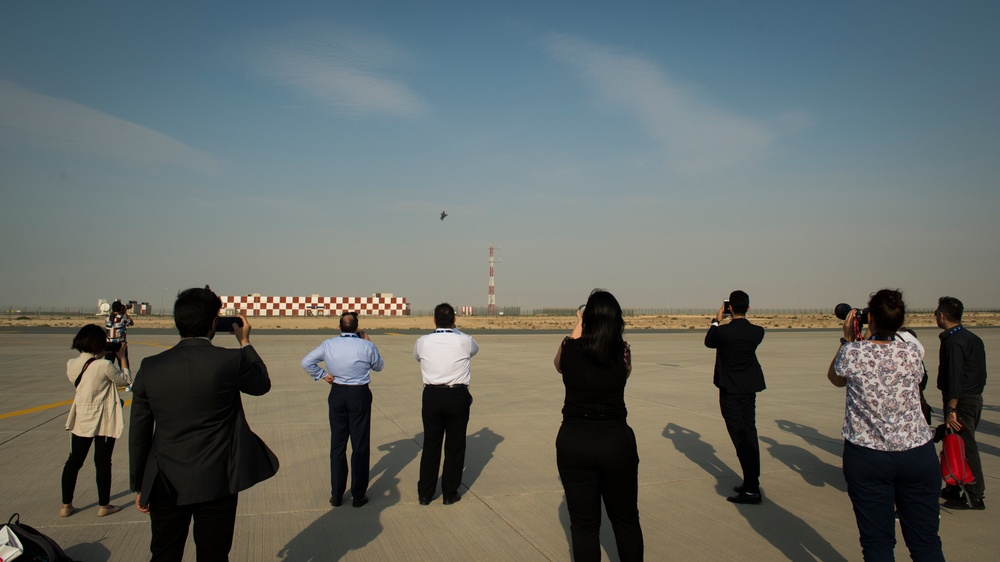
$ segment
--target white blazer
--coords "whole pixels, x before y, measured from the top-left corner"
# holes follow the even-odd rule
[[[90,437],[101,436],[119,438],[124,428],[123,414],[117,386],[132,384],[131,375],[128,369],[120,370],[115,363],[105,360],[102,352],[87,368],[83,374],[66,422],[65,428],[80,437]],[[67,376],[71,384],[76,380],[87,361],[96,356],[86,353],[82,353],[77,357],[67,362]]]

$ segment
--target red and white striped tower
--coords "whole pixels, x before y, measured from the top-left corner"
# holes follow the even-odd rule
[[[489,281],[488,294],[487,315],[493,316],[497,314],[495,295],[494,270],[495,261],[494,260],[494,245],[490,245],[489,250]]]

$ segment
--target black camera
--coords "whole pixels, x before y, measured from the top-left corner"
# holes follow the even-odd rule
[[[859,309],[855,309],[850,305],[846,303],[839,303],[834,310],[835,315],[838,319],[845,320],[851,310],[858,310],[855,317],[860,325],[868,324],[869,320],[869,308]]]
[[[243,319],[237,316],[227,316],[225,317],[217,317],[215,324],[215,329],[216,333],[234,333],[234,326],[238,326],[243,327]]]

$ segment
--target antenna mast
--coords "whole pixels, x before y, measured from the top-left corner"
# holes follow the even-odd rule
[[[489,247],[489,281],[488,292],[487,315],[492,316],[497,314],[495,295],[495,289],[494,270],[495,262],[494,253],[495,247],[491,244]],[[500,249],[500,246],[496,246],[496,249]]]

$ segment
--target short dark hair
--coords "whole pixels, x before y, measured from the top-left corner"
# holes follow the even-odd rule
[[[84,353],[95,354],[103,353],[107,346],[107,342],[105,329],[95,324],[89,324],[82,327],[75,336],[72,343],[71,348],[80,351]]]
[[[961,323],[964,310],[964,306],[961,300],[954,297],[947,296],[939,297],[937,310],[949,320],[955,323]]]
[[[126,308],[123,302],[119,299],[120,300],[115,300],[112,304],[111,308],[112,312],[118,313],[125,312]]]
[[[434,308],[434,315],[435,325],[439,328],[452,328],[455,324],[455,319],[456,315],[455,310],[449,303],[441,303]]]
[[[745,315],[749,307],[749,297],[747,293],[741,290],[735,290],[730,295],[729,300],[731,309],[734,314]]]
[[[174,320],[181,337],[207,337],[214,327],[217,318],[222,305],[221,299],[207,285],[203,288],[190,288],[179,293],[174,305]]]
[[[343,312],[341,316],[339,325],[342,332],[354,333],[358,330],[359,322],[358,313],[353,311]]]
[[[895,335],[905,323],[905,304],[902,297],[902,293],[897,289],[882,289],[872,295],[868,304],[869,312],[874,322],[873,336],[885,338]]]

